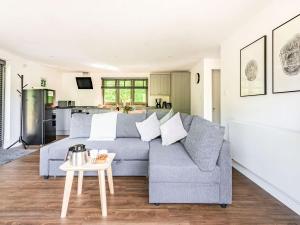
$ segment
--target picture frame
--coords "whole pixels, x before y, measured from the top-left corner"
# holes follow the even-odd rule
[[[266,43],[267,39],[266,34],[241,49],[240,52],[240,97],[254,96],[265,95],[267,94],[267,83],[266,74],[267,70],[266,65]]]
[[[272,30],[272,94],[295,92],[300,92],[300,29],[299,31],[300,23],[300,13],[298,15],[285,22]]]

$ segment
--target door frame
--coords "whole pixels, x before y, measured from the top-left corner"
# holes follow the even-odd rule
[[[211,84],[212,86],[211,91],[212,89],[211,96],[212,99],[211,104],[212,102],[211,107],[211,111],[212,115],[211,119],[213,123],[214,121],[213,122],[213,117],[214,109],[213,111],[214,101],[213,94],[214,90],[214,86],[213,77],[214,71],[218,71],[219,75],[218,73],[219,79],[219,96],[220,94],[219,99],[219,123],[221,123],[221,70],[219,69],[212,69],[212,73],[211,76],[212,80],[212,84]]]

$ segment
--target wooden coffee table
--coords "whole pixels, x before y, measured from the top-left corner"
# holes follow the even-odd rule
[[[62,218],[66,217],[68,206],[72,185],[74,174],[78,170],[78,180],[77,195],[80,195],[82,192],[82,188],[83,178],[84,172],[89,171],[98,171],[99,186],[100,192],[100,197],[102,216],[105,217],[107,216],[107,207],[106,196],[105,173],[106,170],[109,186],[110,194],[114,194],[112,171],[111,164],[115,156],[115,153],[108,153],[108,157],[105,163],[101,164],[88,163],[81,166],[72,166],[68,160],[60,166],[60,170],[66,171],[66,178],[65,183],[63,200],[61,214]]]

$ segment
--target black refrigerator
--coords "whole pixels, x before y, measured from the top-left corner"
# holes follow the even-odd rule
[[[29,89],[23,91],[22,97],[23,105],[23,138],[26,143],[30,145],[43,145],[56,140],[56,117],[54,105],[55,101],[55,91],[48,89]]]

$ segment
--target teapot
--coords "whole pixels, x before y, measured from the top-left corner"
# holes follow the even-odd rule
[[[69,160],[71,165],[74,166],[80,166],[86,164],[88,161],[88,154],[87,150],[83,144],[76,144],[78,145],[71,146],[68,150],[65,160]]]

